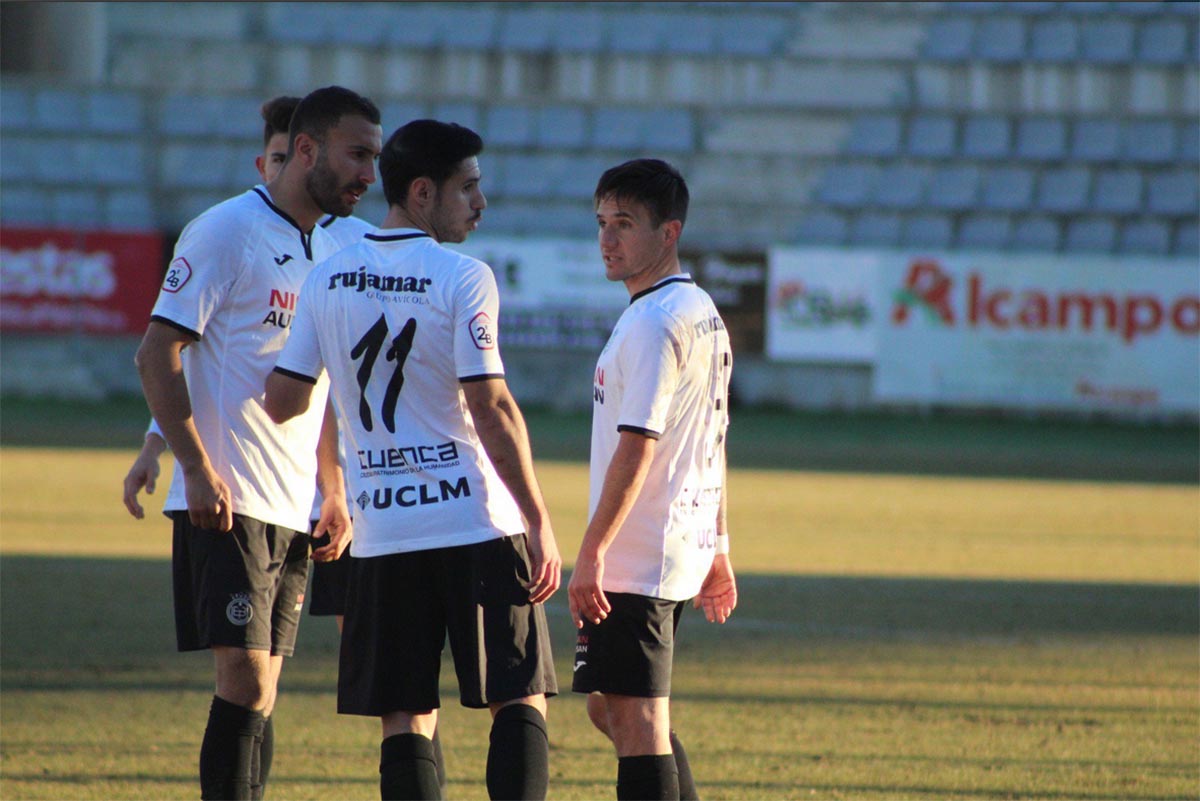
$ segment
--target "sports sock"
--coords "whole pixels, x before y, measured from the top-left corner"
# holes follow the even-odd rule
[[[251,801],[261,801],[265,796],[265,789],[273,760],[273,717],[266,717],[264,721],[262,736],[258,739],[252,761],[251,782]]]
[[[501,708],[493,719],[486,770],[486,782],[490,799],[494,801],[538,801],[546,798],[549,778],[548,773],[549,747],[545,719],[537,709],[525,704],[515,704]]]
[[[680,798],[679,778],[674,758],[671,754],[622,757],[618,759],[617,801],[674,801]]]
[[[432,740],[434,752],[438,783],[444,797],[447,784],[447,777],[440,735],[440,729],[435,728]]]
[[[679,790],[679,798],[683,801],[699,801],[698,792],[690,768],[686,752],[675,731],[671,730],[669,734],[672,751],[677,766]]]
[[[261,737],[264,720],[261,714],[214,696],[200,752],[201,799],[248,801],[250,797],[252,762],[257,738]]]
[[[421,734],[408,733],[389,736],[383,740],[381,746],[380,777],[381,800],[386,801],[436,801],[442,798],[437,778],[434,749],[430,739]]]

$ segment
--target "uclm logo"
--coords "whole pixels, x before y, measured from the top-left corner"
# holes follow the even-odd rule
[[[960,325],[974,329],[1067,332],[1105,331],[1118,335],[1127,345],[1139,337],[1166,330],[1189,336],[1200,334],[1200,295],[1184,294],[1174,297],[1148,292],[1115,293],[1110,291],[1052,290],[1029,287],[1017,288],[987,279],[978,272],[966,273],[965,287],[956,291],[957,277],[947,273],[936,260],[916,260],[910,266],[903,286],[895,292],[891,318],[894,325],[905,326],[916,309],[932,326],[953,328]]]

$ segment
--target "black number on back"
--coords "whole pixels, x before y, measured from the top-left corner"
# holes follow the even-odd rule
[[[359,414],[364,430],[373,431],[373,419],[366,397],[366,389],[379,354],[387,338],[388,330],[385,315],[381,316],[353,347],[350,354],[352,360],[362,359],[356,374],[360,390]],[[381,416],[385,426],[390,433],[395,433],[395,411],[399,395],[404,383],[403,368],[411,350],[416,328],[416,319],[410,317],[385,354],[387,361],[395,362],[395,368],[387,384],[382,403]]]

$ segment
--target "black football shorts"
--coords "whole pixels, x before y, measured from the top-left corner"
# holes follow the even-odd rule
[[[350,564],[353,559],[348,546],[337,561],[329,562],[319,562],[313,561],[311,567],[312,579],[309,597],[309,614],[315,616],[336,616],[345,614],[347,588],[350,574]],[[329,534],[311,540],[313,550],[329,544]]]
[[[462,705],[473,709],[537,694],[556,695],[557,685],[544,606],[529,604],[530,566],[524,534],[470,545],[353,559],[339,663],[338,712],[376,717],[395,711],[419,712],[440,707],[439,678],[443,646],[448,634]]]
[[[177,642],[179,651],[201,650],[215,646],[229,646],[255,650],[269,650],[272,655],[293,655],[308,573],[309,534],[234,514],[231,532],[193,527],[185,510],[172,512],[173,524],[173,581]]]
[[[577,633],[572,690],[579,693],[601,692],[636,697],[668,697],[670,692],[675,634],[686,602],[665,600],[635,594],[608,592],[606,596],[613,610],[598,625],[587,621]]]

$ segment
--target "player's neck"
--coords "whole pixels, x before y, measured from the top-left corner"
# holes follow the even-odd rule
[[[289,162],[266,187],[275,205],[291,217],[303,232],[309,233],[318,221],[325,215],[312,198],[304,183],[304,176],[298,169],[289,171]]]
[[[409,214],[405,209],[396,205],[389,205],[388,212],[380,228],[385,229],[414,229],[422,231],[438,241],[438,237],[434,232],[432,226],[418,216]]]
[[[624,283],[631,298],[639,293],[648,289],[668,277],[682,273],[677,253],[671,252],[660,262],[652,267],[626,279]]]

